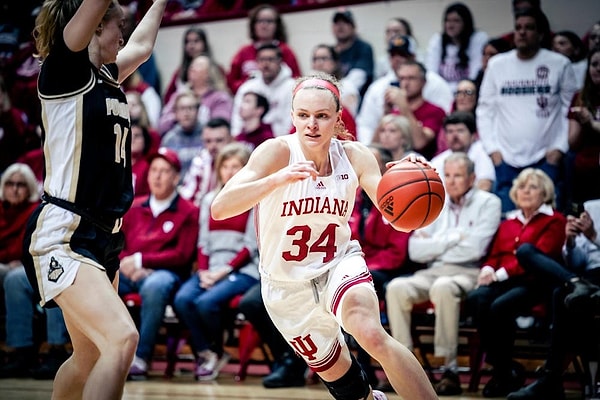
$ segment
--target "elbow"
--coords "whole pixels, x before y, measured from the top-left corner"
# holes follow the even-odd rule
[[[216,201],[211,204],[210,210],[211,214],[211,217],[216,220],[222,220],[226,218],[225,211],[223,207],[217,202]]]

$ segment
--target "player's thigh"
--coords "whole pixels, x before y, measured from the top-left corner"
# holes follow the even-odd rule
[[[135,326],[123,302],[119,297],[104,271],[97,268],[93,265],[82,263],[77,273],[77,277],[72,284],[54,299],[62,310],[66,321],[74,328],[81,333],[100,348],[110,345],[111,341],[118,339],[119,335],[129,335],[135,331]]]

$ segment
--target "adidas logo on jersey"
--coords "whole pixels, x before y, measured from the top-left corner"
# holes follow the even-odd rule
[[[389,196],[381,206],[382,211],[383,211],[390,215],[394,215],[393,214],[394,207],[393,196]]]
[[[322,181],[319,181],[316,185],[315,189],[326,189],[326,187]]]

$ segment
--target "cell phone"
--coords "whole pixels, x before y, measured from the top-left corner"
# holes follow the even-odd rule
[[[582,203],[574,202],[570,205],[570,206],[567,211],[567,214],[573,216],[577,218],[579,218],[584,211],[585,211],[584,207]]]
[[[390,86],[397,87],[399,88],[400,87],[400,83],[398,81],[394,81],[390,83]]]

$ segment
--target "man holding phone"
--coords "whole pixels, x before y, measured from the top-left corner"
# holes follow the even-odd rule
[[[363,97],[363,101],[357,117],[357,124],[358,140],[365,144],[370,144],[381,117],[390,112],[398,112],[388,96],[389,92],[401,89],[403,85],[399,76],[399,70],[402,65],[416,62],[415,54],[412,43],[407,36],[399,36],[392,37],[388,46],[388,52],[392,69],[389,73],[373,82]],[[411,89],[418,89],[419,98],[441,109],[444,114],[450,110],[453,99],[453,94],[447,82],[436,73],[432,71],[427,71],[421,66],[423,78],[415,85],[410,85]],[[440,124],[435,133],[439,131]],[[398,97],[398,91],[394,97]],[[420,150],[417,146],[415,150]]]

